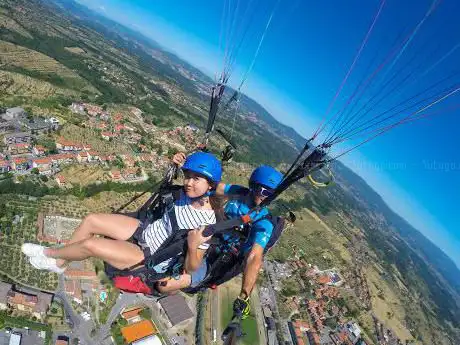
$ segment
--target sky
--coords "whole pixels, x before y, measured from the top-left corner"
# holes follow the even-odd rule
[[[239,7],[240,13],[229,27],[235,27],[235,43],[241,36],[246,23],[252,23],[238,53],[230,85],[236,87],[253,59],[259,40],[273,10],[273,17],[253,68],[242,90],[261,104],[279,121],[294,128],[305,137],[310,137],[325,115],[333,116],[343,107],[351,113],[361,108],[367,101],[374,102],[370,114],[379,114],[409,99],[415,103],[431,85],[436,86],[429,94],[460,84],[460,76],[455,74],[460,54],[460,22],[456,17],[460,11],[460,2],[453,0],[445,0],[438,3],[434,0],[407,1],[387,0],[314,1],[296,0],[244,0]],[[455,110],[460,101],[460,91],[430,108],[437,115],[399,127],[345,156],[341,160],[361,176],[381,195],[391,208],[401,215],[452,258],[460,268],[460,223],[459,218],[460,165],[459,140],[460,112]],[[214,75],[222,69],[223,48],[227,31],[221,30],[223,5],[228,4],[235,10],[239,0],[204,1],[167,0],[78,0],[83,4],[154,39],[161,45],[210,75]],[[348,145],[337,147],[337,153],[360,142],[352,140]],[[356,88],[364,84],[361,95],[353,97]],[[367,34],[368,38],[357,60],[353,63]],[[369,30],[381,5],[381,10],[371,32]],[[340,86],[353,64],[342,90]],[[330,103],[337,94],[336,101],[328,113]],[[413,109],[419,109],[430,102],[426,101]],[[373,75],[369,84],[364,83]],[[394,84],[384,83],[392,79]]]

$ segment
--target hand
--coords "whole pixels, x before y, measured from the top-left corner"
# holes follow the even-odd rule
[[[179,166],[182,166],[184,163],[186,159],[186,155],[184,153],[180,152],[174,155],[172,159],[173,163]]]
[[[245,319],[249,316],[250,312],[250,304],[249,295],[245,298],[238,296],[238,298],[234,301],[233,306],[233,311],[234,315],[241,318],[241,319]]]
[[[192,249],[196,249],[202,244],[210,240],[212,236],[204,237],[203,234],[204,227],[202,227],[194,230],[190,230],[188,233],[187,244],[188,242],[188,247]]]

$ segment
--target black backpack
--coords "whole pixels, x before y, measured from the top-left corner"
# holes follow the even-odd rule
[[[244,270],[246,256],[239,252],[219,252],[218,245],[212,245],[206,258],[208,264],[208,268],[206,276],[202,282],[197,287],[183,289],[182,291],[188,293],[195,293],[210,288],[214,288],[232,279],[242,273]],[[270,238],[264,250],[264,255],[278,242],[285,227],[285,217],[269,215],[258,220],[267,219],[273,224],[273,230]]]

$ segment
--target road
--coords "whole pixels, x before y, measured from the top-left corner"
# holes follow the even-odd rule
[[[273,279],[275,279],[273,270],[272,270],[270,262],[264,259],[264,269],[267,273],[268,279],[268,286],[270,298],[273,303],[271,307],[274,315],[278,320],[280,326],[282,330],[282,336],[285,341],[291,341],[291,338],[287,323],[288,320],[281,318],[279,313],[277,300],[276,297],[276,293],[273,287]]]
[[[92,320],[86,321],[79,315],[75,312],[72,306],[69,296],[65,293],[64,288],[64,276],[59,274],[59,279],[58,288],[55,294],[54,298],[60,300],[64,307],[65,316],[70,322],[72,329],[73,334],[78,335],[79,338],[82,345],[91,345],[94,343],[90,335],[91,331],[95,326]]]
[[[222,332],[220,325],[220,319],[221,313],[220,315],[219,296],[219,288],[217,288],[213,290],[210,290],[209,297],[210,295],[210,303],[211,311],[210,309],[211,321],[211,338],[213,341],[214,330],[216,330],[216,343],[220,343],[220,339]]]
[[[95,337],[93,342],[96,344],[106,344],[109,339],[110,343],[107,344],[112,344],[110,339],[111,335],[110,331],[112,323],[113,323],[123,309],[130,305],[142,302],[138,295],[134,294],[130,294],[122,293],[119,297],[116,303],[112,309],[109,315],[105,324],[101,326]]]
[[[156,304],[156,300],[142,295],[122,293],[115,304],[110,313],[105,324],[101,326],[94,337],[91,337],[91,331],[97,327],[93,320],[84,320],[80,315],[76,313],[72,306],[71,299],[65,292],[64,287],[64,276],[60,274],[59,279],[58,287],[53,297],[63,305],[66,319],[72,329],[70,332],[57,332],[53,338],[53,344],[58,335],[66,335],[71,339],[78,336],[81,345],[91,345],[95,344],[102,345],[112,345],[111,334],[111,326],[123,309],[131,305],[138,304],[142,304],[146,305],[151,309],[153,318],[157,327],[164,338],[166,345],[170,345],[170,342],[166,335],[166,328],[159,310]]]
[[[115,304],[110,313],[105,324],[101,326],[101,327],[94,338],[93,343],[100,345],[112,345],[111,334],[110,330],[112,324],[120,314],[123,309],[129,306],[137,304],[147,305],[152,312],[152,317],[158,330],[163,336],[164,342],[166,345],[170,345],[170,341],[166,334],[167,326],[162,321],[163,319],[157,306],[155,298],[147,297],[141,294],[122,293]]]

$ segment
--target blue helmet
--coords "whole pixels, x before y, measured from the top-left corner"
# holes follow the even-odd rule
[[[182,170],[186,170],[194,172],[204,176],[209,180],[214,183],[220,182],[222,175],[222,169],[220,161],[212,154],[203,152],[195,152],[187,157],[185,162],[183,166],[182,165]]]
[[[271,166],[263,165],[253,171],[249,180],[249,185],[257,184],[262,185],[267,188],[274,189],[279,185],[283,178],[283,174],[282,174]]]

